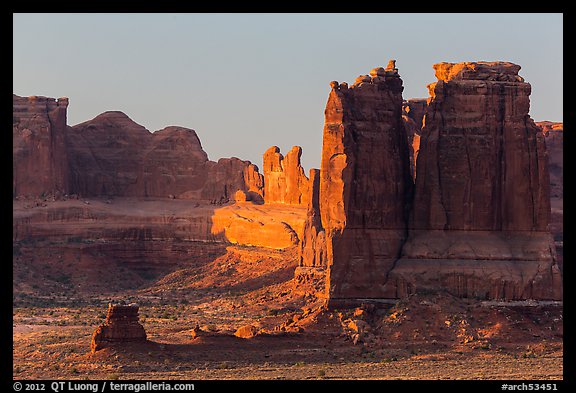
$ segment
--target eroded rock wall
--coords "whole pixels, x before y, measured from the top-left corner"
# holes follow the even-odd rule
[[[413,185],[410,173],[408,144],[402,117],[402,82],[392,60],[386,69],[381,67],[373,69],[370,74],[358,77],[352,86],[334,81],[326,106],[322,156],[319,185],[318,209],[310,208],[303,238],[305,243],[302,247],[301,266],[315,266],[320,262],[315,249],[307,244],[315,238],[325,238],[326,246],[327,285],[326,291],[330,304],[335,306],[351,299],[389,297],[386,284],[388,275],[400,253],[401,247],[406,235],[406,226]],[[320,221],[316,216],[319,211]]]
[[[85,197],[152,197],[198,199],[219,203],[233,201],[237,190],[245,192],[248,201],[263,203],[263,178],[255,164],[234,157],[221,159],[217,162],[209,160],[195,131],[184,127],[171,126],[152,133],[120,111],[108,111],[97,116],[93,119],[71,127],[67,125],[68,98],[57,99],[37,96],[21,97],[13,94],[13,197],[37,197],[51,195],[57,197],[67,194],[75,194]]]
[[[531,87],[518,74],[520,66],[505,62],[480,62],[476,63],[441,63],[434,66],[438,82],[429,85],[431,97],[424,121],[417,170],[414,206],[410,222],[410,235],[402,250],[402,257],[391,275],[398,283],[396,297],[403,297],[420,288],[444,288],[459,296],[498,299],[557,299],[561,297],[561,283],[552,240],[549,230],[550,206],[548,167],[548,156],[542,133],[529,116],[529,98]]]

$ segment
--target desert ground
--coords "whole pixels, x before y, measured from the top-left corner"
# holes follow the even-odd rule
[[[103,240],[65,240],[56,236],[14,241],[13,348],[13,378],[18,379],[190,379],[378,379],[387,380],[500,379],[561,380],[563,376],[563,311],[561,302],[495,302],[456,298],[446,293],[420,293],[392,304],[366,305],[346,310],[327,310],[321,299],[296,289],[293,282],[297,258],[297,246],[276,250],[230,244],[226,242],[150,241],[148,260],[154,263],[143,266],[142,255],[114,246],[115,258],[103,251],[110,243]],[[116,345],[91,354],[91,334],[105,319],[108,303],[117,301],[136,302],[140,305],[140,321],[148,334],[148,343]],[[256,334],[248,339],[235,336],[237,329],[251,324]],[[180,250],[173,261],[162,265],[162,249]],[[15,202],[15,214],[26,209],[23,202]]]

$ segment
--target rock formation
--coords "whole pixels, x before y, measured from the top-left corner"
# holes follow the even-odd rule
[[[404,100],[403,105],[403,115],[407,116],[415,122],[417,129],[421,129],[423,125],[423,119],[426,111],[427,105],[427,99],[419,98],[410,99]]]
[[[309,180],[305,174],[300,161],[302,150],[300,146],[295,146],[284,156],[280,153],[280,149],[276,146],[272,146],[263,154],[264,196],[265,203],[282,203],[292,205],[307,205],[309,197]]]
[[[303,236],[301,266],[317,266],[322,262],[315,251],[323,248],[311,246],[307,243],[315,238],[325,239],[326,245],[327,284],[325,289],[332,307],[362,298],[378,298],[389,297],[386,284],[388,275],[400,253],[401,247],[406,235],[406,224],[413,185],[410,173],[407,139],[402,119],[402,82],[392,60],[386,69],[381,67],[373,69],[369,75],[359,76],[350,88],[346,83],[331,82],[331,90],[326,107],[321,169],[320,174],[318,211],[309,212]],[[310,233],[320,229],[324,228],[324,235]]]
[[[563,199],[563,123],[559,122],[552,122],[544,121],[536,123],[543,131],[545,141],[548,154],[550,185],[551,187],[550,192],[551,198]]]
[[[92,337],[91,348],[92,354],[108,346],[120,343],[133,342],[146,342],[147,338],[144,328],[139,322],[138,312],[140,307],[136,304],[123,305],[119,304],[109,304],[108,312],[105,323],[99,326],[95,331]]]
[[[167,197],[171,195],[177,198],[209,200],[216,203],[226,202],[233,199],[237,190],[246,191],[251,201],[262,202],[263,178],[255,165],[237,158],[223,158],[216,162],[210,161],[202,148],[199,138],[194,130],[173,126],[152,133],[132,120],[122,112],[112,111],[102,114],[91,120],[69,128],[68,149],[70,160],[70,188],[72,192],[86,196]]]
[[[69,128],[68,143],[68,150],[70,166],[70,177],[71,189],[73,193],[88,197],[93,196],[146,196],[146,185],[143,174],[143,158],[152,138],[152,134],[147,129],[131,120],[128,116],[121,112],[111,111],[100,114],[93,119]],[[164,196],[175,193],[167,192]]]
[[[208,200],[214,203],[222,203],[234,199],[235,192],[239,190],[246,192],[249,201],[263,203],[263,177],[252,163],[235,158],[223,158],[216,162],[210,161],[195,131],[183,127],[171,126],[152,133],[119,111],[110,111],[99,115],[93,119],[71,127],[66,125],[68,98],[24,97],[13,95],[13,197],[26,196],[36,197],[51,194],[57,197],[66,194],[78,194],[84,197],[102,196],[133,197],[166,197]]]
[[[121,112],[107,112],[88,122],[72,127],[72,132],[76,133],[76,144],[71,147],[71,160],[75,181],[73,187],[79,194],[89,196],[99,195],[161,197],[173,195],[179,198],[203,199],[221,202],[232,199],[237,189],[261,195],[262,179],[257,173],[258,169],[252,163],[233,158],[220,160],[216,162],[209,161],[194,130],[178,127],[169,127],[153,133],[138,125]]]
[[[235,337],[246,339],[254,337],[258,334],[259,330],[256,326],[252,325],[244,325],[237,329],[234,334]]]
[[[24,97],[13,95],[13,197],[22,196],[60,195],[68,192],[68,173],[65,135],[66,129],[68,98],[61,98],[57,99],[38,96]]]
[[[429,85],[430,99],[425,118],[419,153],[413,211],[410,222],[410,236],[403,248],[402,255],[390,277],[397,283],[396,297],[403,297],[420,288],[444,288],[458,296],[498,299],[557,299],[561,297],[561,284],[551,236],[548,227],[550,212],[549,185],[546,148],[543,134],[528,115],[531,86],[518,75],[520,66],[505,62],[478,62],[474,63],[442,63],[434,65],[438,82]]]
[[[413,180],[416,176],[416,163],[419,151],[420,143],[420,137],[423,119],[427,105],[427,99],[410,99],[403,102],[403,108],[402,117],[406,131],[408,142],[410,158],[410,167]]]
[[[551,213],[550,230],[553,235],[556,244],[557,260],[560,270],[563,271],[563,225],[564,221],[563,216],[563,123],[555,122],[544,121],[536,123],[543,131],[545,141],[548,154],[548,166],[550,181]]]
[[[263,176],[258,173],[258,167],[248,161],[241,160],[235,157],[230,158],[221,158],[217,162],[207,161],[205,165],[206,181],[199,194],[201,199],[210,200],[217,203],[226,202],[234,197],[236,191],[241,190],[245,191],[250,201],[262,203],[263,183]],[[190,197],[191,193],[185,193],[181,197]]]
[[[320,170],[316,169],[311,169],[309,178],[310,184],[310,195],[307,210],[307,214],[302,236],[302,240],[299,245],[299,262],[295,272],[295,288],[298,292],[309,293],[313,294],[318,297],[326,297],[325,286],[326,270],[328,262],[327,258],[326,239],[326,233],[323,228],[320,213]]]

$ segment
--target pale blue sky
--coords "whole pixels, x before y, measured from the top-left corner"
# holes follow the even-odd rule
[[[404,84],[404,98],[428,97],[426,85],[435,81],[433,63],[444,62],[508,60],[522,66],[520,73],[532,86],[531,115],[536,120],[563,121],[563,15],[558,14],[319,14],[15,14],[13,18],[13,93],[20,95],[69,96],[68,123],[72,125],[88,120],[107,110],[120,110],[152,132],[172,124],[195,129],[210,159],[234,156],[249,160],[262,168],[262,155],[269,146],[278,145],[284,154],[294,145],[302,145],[305,170],[320,165],[324,109],[332,80],[353,82],[356,77],[395,58]]]

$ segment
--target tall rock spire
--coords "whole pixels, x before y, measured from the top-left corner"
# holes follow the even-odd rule
[[[331,82],[331,90],[326,107],[322,157],[319,184],[319,205],[311,204],[309,208],[319,210],[313,214],[309,212],[308,219],[317,221],[318,213],[321,221],[304,227],[317,230],[322,227],[324,235],[304,236],[304,242],[314,238],[325,241],[327,274],[326,291],[330,305],[335,306],[356,302],[359,298],[385,298],[389,296],[386,284],[388,275],[398,257],[406,234],[406,224],[413,185],[410,170],[408,145],[402,118],[402,82],[394,63],[390,62],[386,69],[379,67],[372,70],[369,75],[360,75],[350,88],[346,83]],[[302,244],[301,266],[318,266],[318,252],[307,244]]]

